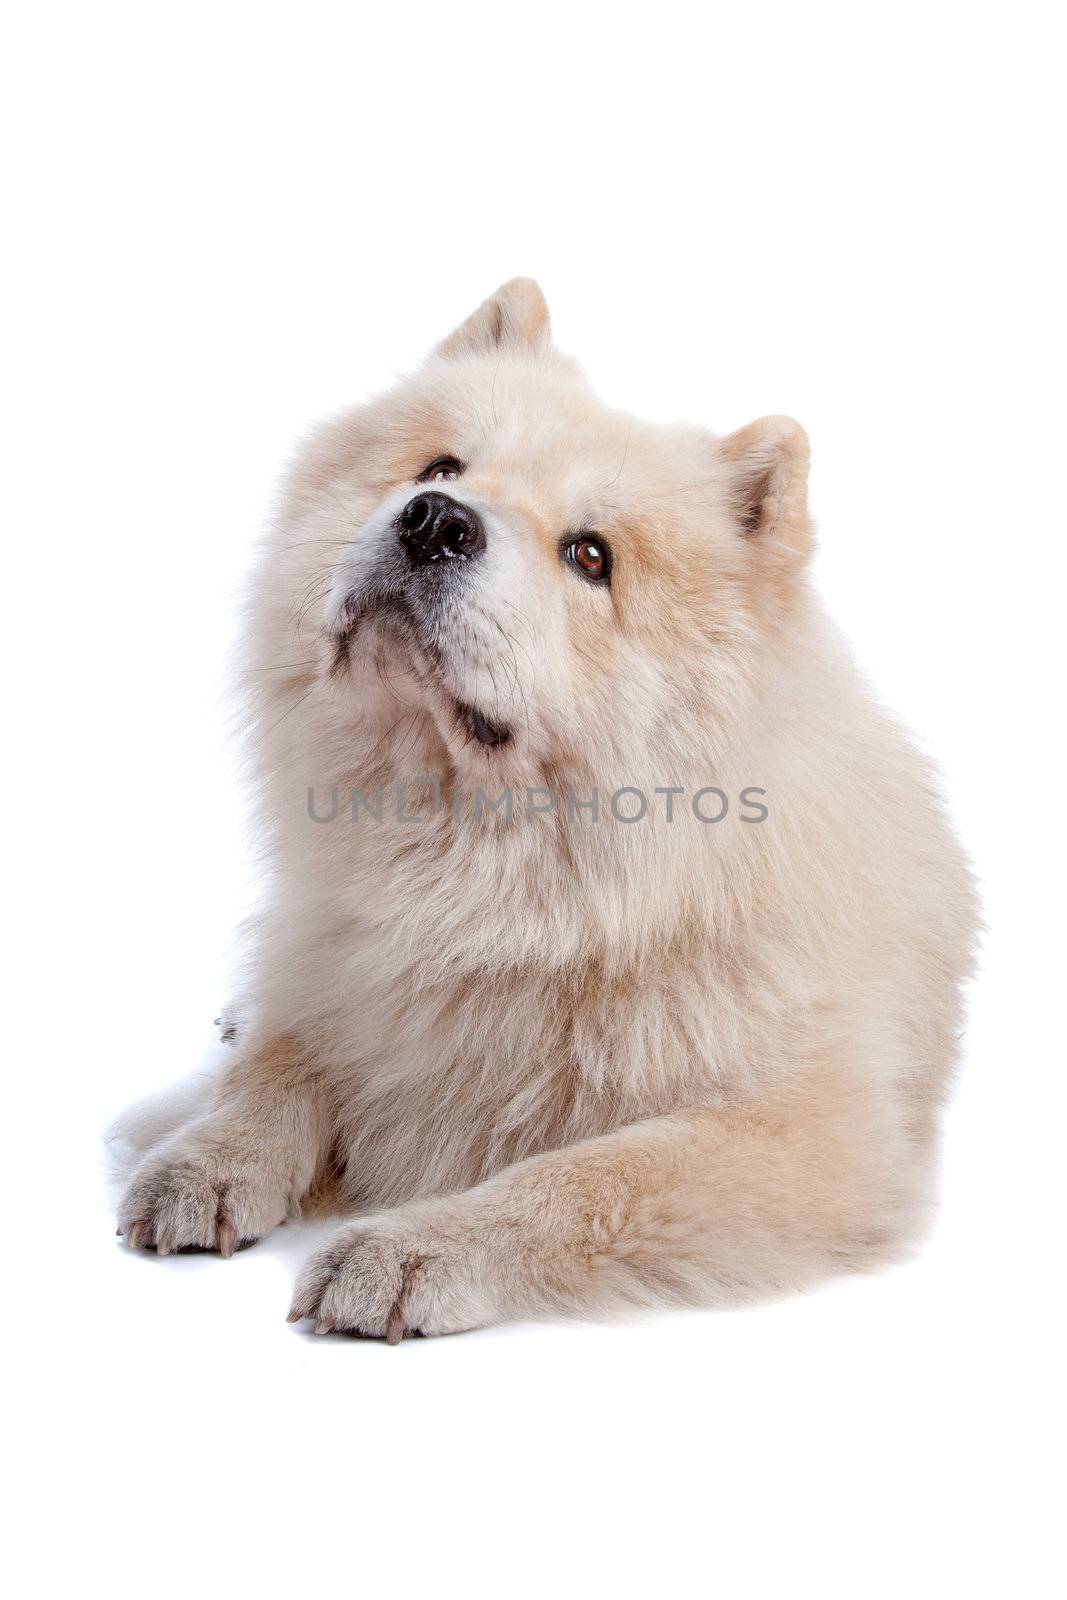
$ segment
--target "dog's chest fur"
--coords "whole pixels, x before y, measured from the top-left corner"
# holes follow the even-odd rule
[[[441,835],[401,847],[391,833],[345,837],[345,846],[325,844],[316,867],[315,920],[307,932],[306,984],[301,1007],[328,1069],[345,1158],[344,1190],[352,1204],[374,1206],[469,1185],[513,1162],[718,1093],[722,1068],[740,1055],[742,1000],[727,961],[714,958],[708,930],[682,926],[653,954],[625,944],[626,905],[610,925],[591,925],[581,876],[545,848],[546,838],[515,828],[476,840]],[[291,922],[283,940],[290,962],[284,990],[292,1007],[295,975]]]

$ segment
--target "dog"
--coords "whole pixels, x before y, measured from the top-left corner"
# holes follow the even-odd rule
[[[350,1216],[299,1275],[289,1317],[328,1331],[383,1338],[448,1333],[527,1316],[616,1314],[639,1307],[734,1305],[896,1259],[921,1233],[931,1211],[939,1123],[961,1035],[961,987],[972,971],[978,916],[972,876],[940,803],[936,773],[872,696],[809,586],[808,440],[794,421],[772,416],[720,438],[694,427],[649,425],[605,407],[553,341],[540,288],[522,278],[502,286],[394,390],[319,429],[297,456],[250,587],[240,673],[266,892],[243,943],[229,1067],[168,1117],[157,1114],[120,1206],[119,1229],[129,1247],[233,1253],[317,1202]]]

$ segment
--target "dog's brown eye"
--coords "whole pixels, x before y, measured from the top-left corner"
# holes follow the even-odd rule
[[[446,481],[458,477],[463,471],[462,463],[453,457],[445,456],[436,459],[418,475],[417,481]]]
[[[611,558],[607,546],[599,539],[587,537],[569,542],[563,549],[564,558],[577,568],[588,579],[595,582],[606,582],[610,575]]]

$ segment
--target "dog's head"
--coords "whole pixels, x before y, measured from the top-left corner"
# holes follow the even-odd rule
[[[604,406],[550,339],[547,307],[536,284],[519,278],[503,286],[441,344],[413,378],[319,433],[294,472],[284,526],[271,554],[262,671],[299,654],[302,674],[293,678],[340,727],[362,726],[381,745],[432,741],[458,772],[495,765],[500,775],[582,773],[631,781],[654,770],[669,777],[698,744],[707,757],[739,710],[759,671],[762,645],[789,613],[812,538],[805,505],[807,449],[803,431],[788,419],[768,418],[721,440],[694,428],[647,425]]]

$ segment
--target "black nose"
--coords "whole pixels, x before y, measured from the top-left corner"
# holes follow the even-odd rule
[[[475,557],[485,548],[486,540],[482,522],[471,509],[439,491],[426,491],[415,496],[406,504],[395,520],[400,540],[413,564],[422,565],[442,560]]]

